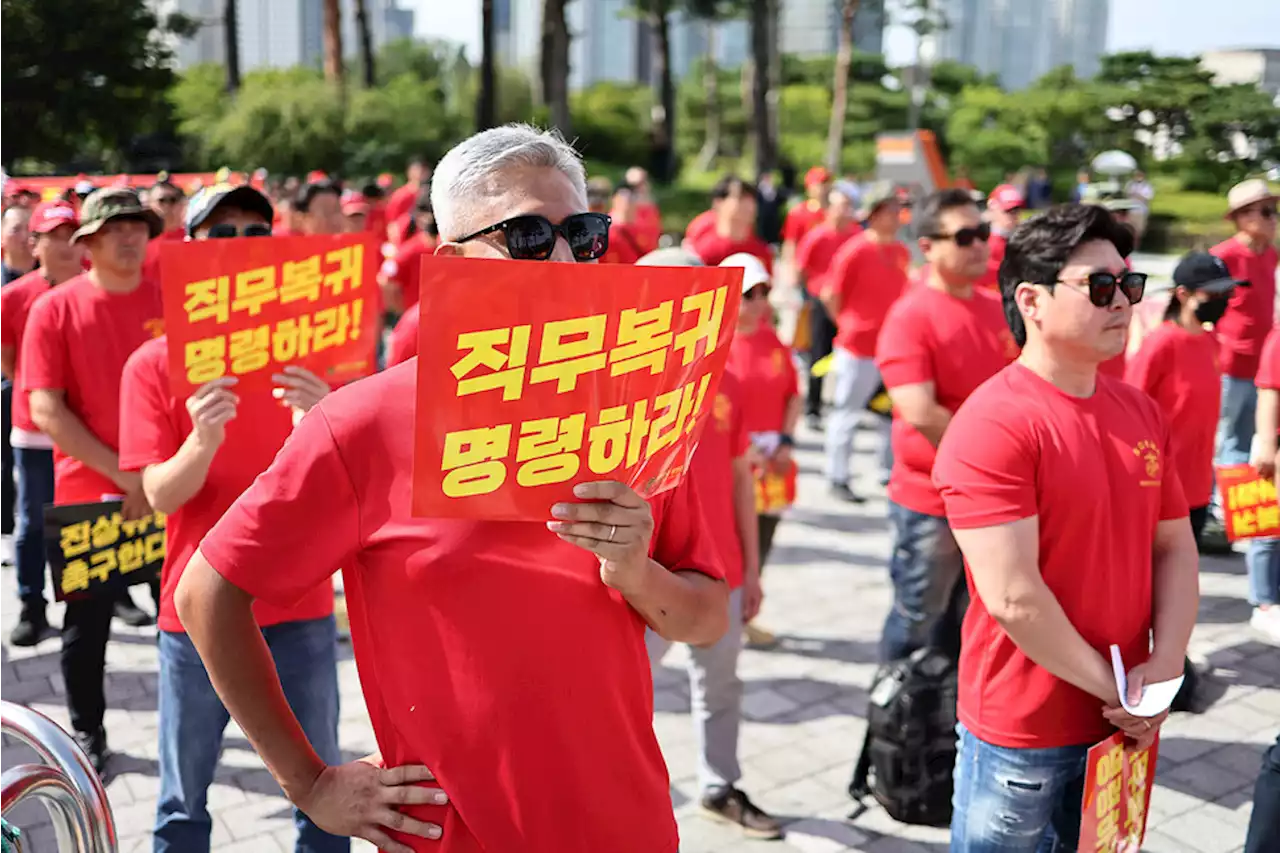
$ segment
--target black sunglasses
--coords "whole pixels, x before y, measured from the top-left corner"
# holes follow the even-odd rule
[[[1258,208],[1256,212],[1262,219],[1270,219],[1275,217],[1277,213],[1277,207],[1266,205]]]
[[[939,234],[927,235],[929,239],[942,240],[953,240],[958,247],[965,248],[970,247],[977,240],[988,242],[991,235],[991,227],[989,223],[984,222],[975,227],[967,227],[960,229],[953,234]]]
[[[270,225],[252,223],[241,229],[230,223],[220,223],[210,227],[206,237],[213,239],[233,238],[238,236],[251,237],[264,237],[271,236],[272,230]]]
[[[558,237],[565,238],[576,261],[582,262],[599,259],[607,252],[609,245],[609,229],[612,219],[606,214],[589,212],[569,215],[558,226],[543,216],[534,214],[514,217],[458,239],[456,243],[463,243],[499,231],[503,233],[508,253],[515,260],[547,260],[552,255]]]
[[[1127,272],[1118,276],[1112,273],[1099,271],[1090,274],[1082,281],[1087,283],[1091,303],[1096,307],[1105,308],[1112,304],[1118,287],[1131,305],[1142,301],[1148,276],[1144,273]],[[1073,282],[1060,281],[1056,283],[1081,283],[1081,281]]]

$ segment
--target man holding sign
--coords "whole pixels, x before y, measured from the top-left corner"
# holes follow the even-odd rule
[[[1127,707],[1136,706],[1146,686],[1179,678],[1198,606],[1198,559],[1182,486],[1172,461],[1170,432],[1155,401],[1134,387],[1098,373],[1098,366],[1123,350],[1133,305],[1142,299],[1146,276],[1126,269],[1132,236],[1100,206],[1070,205],[1051,210],[1022,224],[1012,235],[999,273],[1005,315],[1021,356],[976,389],[951,419],[939,446],[932,474],[965,562],[973,600],[964,619],[958,695],[959,730],[951,850],[1033,853],[1055,835],[1061,849],[1076,849],[1089,747],[1121,730],[1143,750],[1154,741],[1168,709],[1143,717],[1126,711],[1109,654],[1114,647],[1127,666]]]
[[[23,392],[28,394],[32,421],[55,445],[55,505],[96,502],[122,494],[124,520],[139,519],[150,512],[138,473],[121,469],[117,452],[120,415],[120,381],[125,361],[138,346],[161,333],[163,326],[160,289],[142,277],[147,241],[161,232],[160,218],[142,204],[134,191],[125,189],[99,189],[82,204],[80,223],[71,240],[85,245],[93,261],[93,269],[57,287],[35,302],[27,323],[21,353]],[[65,681],[72,729],[96,770],[102,771],[107,757],[106,733],[103,728],[105,651],[116,600],[112,594],[68,599],[62,630],[61,670]]]
[[[328,385],[308,371],[293,364],[274,376],[278,400],[265,390],[236,393],[236,377],[212,379],[187,397],[172,394],[167,337],[160,337],[141,346],[126,363],[122,387],[120,467],[141,473],[143,489],[152,506],[168,515],[168,539],[159,612],[159,756],[160,784],[154,840],[155,853],[209,851],[212,823],[205,800],[216,769],[228,716],[174,608],[174,593],[182,571],[204,535],[268,465],[291,432],[294,420],[328,394]],[[338,695],[333,591],[330,583],[319,583],[290,608],[273,607],[262,601],[253,609],[289,702],[311,743],[326,762],[338,763]],[[252,187],[220,185],[202,190],[191,200],[186,227],[188,237],[197,241],[240,234],[269,233],[273,212],[269,201]],[[350,842],[325,833],[300,812],[296,816],[299,852],[346,851]]]
[[[387,851],[527,851],[641,853],[673,850],[678,843],[665,766],[652,729],[652,687],[643,638],[646,623],[670,640],[708,645],[726,631],[728,597],[718,562],[701,526],[697,497],[689,483],[647,502],[621,482],[586,482],[572,489],[577,499],[546,507],[545,524],[413,517],[411,503],[415,431],[434,428],[430,398],[416,404],[417,358],[326,397],[298,426],[274,462],[210,532],[182,574],[176,608],[221,697],[290,798],[320,826],[336,834],[365,837]],[[455,147],[439,164],[431,194],[445,253],[477,258],[565,262],[597,260],[607,248],[608,217],[587,213],[584,170],[576,152],[558,137],[518,125],[486,130]],[[380,754],[336,767],[318,755],[288,705],[251,607],[255,597],[286,607],[342,567],[344,571],[353,642]]]

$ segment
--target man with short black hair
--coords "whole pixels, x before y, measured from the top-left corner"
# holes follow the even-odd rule
[[[893,404],[892,443],[894,461],[888,485],[889,517],[892,542],[888,567],[895,597],[884,625],[879,654],[882,664],[898,660],[927,645],[957,657],[960,649],[960,625],[966,601],[962,558],[946,520],[943,502],[930,478],[936,450],[955,413],[973,391],[1017,356],[1018,350],[1005,323],[999,297],[976,286],[986,271],[988,228],[968,190],[948,189],[929,195],[915,214],[920,248],[928,262],[928,275],[921,286],[911,289],[891,307],[878,337],[875,361]]]
[[[773,255],[771,247],[756,235],[757,187],[753,184],[731,176],[722,179],[712,191],[714,219],[708,226],[696,231],[691,223],[688,247],[705,265],[714,266],[733,254],[746,253],[758,257],[768,270],[772,270]]]
[[[307,235],[330,234],[340,234],[347,230],[341,203],[341,191],[338,185],[327,179],[307,183],[295,196],[293,206],[297,221],[297,233]]]
[[[1098,366],[1123,350],[1133,306],[1143,297],[1146,276],[1125,268],[1133,237],[1103,207],[1065,204],[1024,222],[1013,232],[1000,273],[1003,308],[1014,341],[1023,347],[1018,360],[978,387],[950,421],[932,469],[950,527],[965,559],[972,600],[964,621],[958,696],[959,733],[951,846],[958,853],[996,850],[1019,853],[1077,848],[1088,748],[1121,730],[1143,748],[1154,742],[1168,710],[1153,717],[1132,716],[1121,706],[1108,649],[1116,644],[1128,670],[1127,701],[1138,702],[1146,685],[1179,677],[1198,606],[1198,560],[1183,490],[1173,461],[1170,431],[1156,403],[1142,391],[1098,372]]]

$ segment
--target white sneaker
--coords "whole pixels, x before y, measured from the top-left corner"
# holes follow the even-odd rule
[[[1280,643],[1280,605],[1272,605],[1268,607],[1255,607],[1250,620],[1251,627],[1261,632],[1274,642]]]

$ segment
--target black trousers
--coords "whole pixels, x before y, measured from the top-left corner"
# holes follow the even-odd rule
[[[14,534],[17,499],[14,475],[14,456],[10,441],[12,397],[13,391],[11,383],[5,379],[2,389],[2,422],[0,422],[0,440],[2,440],[3,463],[0,503],[0,519],[3,535]]]
[[[760,570],[762,575],[769,554],[776,529],[781,520],[781,516],[761,514],[758,517],[758,529]]]
[[[832,354],[837,328],[821,301],[809,296],[809,319],[811,342],[808,358],[810,367],[826,356]],[[806,400],[806,414],[815,415],[821,414],[823,378],[809,376]]]
[[[1266,853],[1280,849],[1280,736],[1276,742],[1263,756],[1262,767],[1255,785],[1253,808],[1244,853]]]
[[[73,731],[93,734],[102,726],[105,707],[104,683],[105,669],[105,655],[115,603],[118,596],[107,593],[68,602],[63,619],[60,664],[66,688],[67,702]]]

